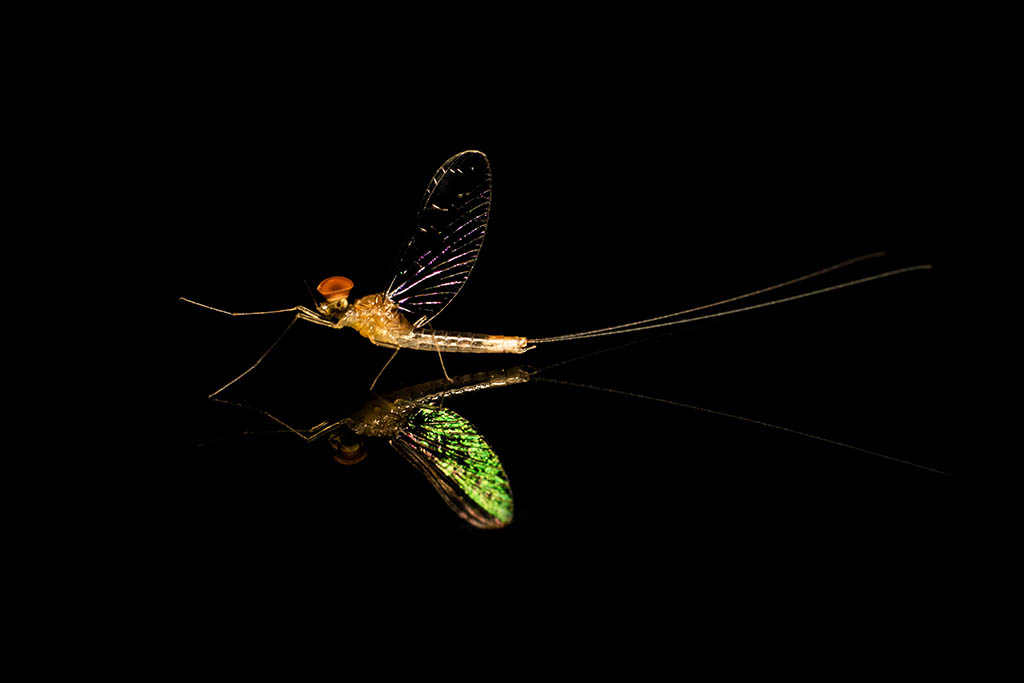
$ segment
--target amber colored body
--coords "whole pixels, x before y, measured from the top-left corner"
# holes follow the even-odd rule
[[[524,353],[527,349],[528,340],[524,337],[464,333],[422,329],[414,326],[399,312],[398,307],[383,294],[378,293],[362,297],[346,307],[336,322],[337,327],[351,327],[376,345],[392,348],[406,348],[424,350],[437,350],[445,352],[496,353]]]

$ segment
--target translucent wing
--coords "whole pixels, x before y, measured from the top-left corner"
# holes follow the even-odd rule
[[[507,476],[497,456],[481,434],[464,418],[451,410],[431,406],[418,405],[389,443],[425,475],[452,510],[472,525],[481,528],[500,528],[512,521],[513,511],[512,496]]]
[[[489,163],[483,152],[466,151],[452,157],[441,166],[428,184],[417,218],[416,229],[400,255],[395,274],[386,294],[413,323],[423,325],[438,314],[455,296],[467,280],[479,253],[485,235],[491,198],[491,176]]]

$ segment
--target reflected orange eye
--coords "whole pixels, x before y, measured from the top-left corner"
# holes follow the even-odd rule
[[[348,295],[354,284],[350,279],[339,276],[333,276],[324,280],[318,285],[317,290],[328,302],[332,302],[347,298]]]
[[[333,459],[337,462],[344,465],[350,465],[359,463],[365,458],[367,453],[365,449],[360,448],[360,449],[353,453],[338,452],[333,455]]]
[[[335,450],[333,457],[337,462],[347,465],[358,463],[366,457],[367,452],[364,446],[363,440],[350,433],[343,431],[333,433],[329,437],[329,443]]]

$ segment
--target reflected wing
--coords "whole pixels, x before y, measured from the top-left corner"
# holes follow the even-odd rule
[[[477,151],[466,151],[452,157],[441,166],[429,183],[418,215],[416,229],[401,253],[394,277],[385,293],[413,323],[425,324],[439,313],[454,297],[466,282],[479,253],[485,235],[491,198],[491,177],[489,163],[485,155]]]
[[[461,517],[474,526],[481,528],[500,528],[512,521],[513,511],[512,496],[507,476],[497,456],[481,434],[464,418],[451,410],[429,406],[417,405],[405,424],[389,443],[427,477],[448,505]]]

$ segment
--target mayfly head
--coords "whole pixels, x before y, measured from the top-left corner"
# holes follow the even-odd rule
[[[350,279],[339,276],[334,276],[325,279],[318,285],[317,290],[325,299],[316,306],[319,312],[333,319],[337,319],[348,306],[348,296],[354,284]]]
[[[333,457],[337,462],[347,465],[355,464],[363,460],[367,453],[364,439],[346,426],[342,425],[328,435],[328,442],[334,450]]]

